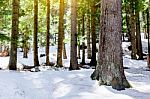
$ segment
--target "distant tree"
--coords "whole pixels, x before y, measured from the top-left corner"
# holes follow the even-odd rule
[[[17,68],[17,44],[19,31],[18,27],[19,23],[19,6],[20,0],[13,0],[12,3],[12,24],[11,39],[11,43],[10,54],[9,65],[8,65],[10,70],[16,70]]]
[[[71,5],[71,46],[70,50],[71,48],[70,55],[70,65],[69,69],[71,70],[75,70],[79,69],[78,65],[77,56],[77,0],[72,0]]]
[[[98,65],[97,65],[95,70],[91,76],[92,80],[96,79],[98,80],[100,85],[104,85],[113,86],[111,87],[118,90],[122,90],[126,88],[129,88],[130,86],[127,80],[126,79],[123,68],[122,49],[122,39],[121,41],[122,35],[122,30],[121,5],[121,0],[101,0],[101,16],[100,21],[101,19],[100,33],[101,33],[99,37],[99,44],[98,61]]]
[[[38,41],[37,37],[38,31],[38,0],[34,0],[34,32],[33,37],[34,39],[33,43],[34,57],[34,66],[39,66],[38,52]]]
[[[64,0],[60,0],[59,13],[59,26],[58,33],[59,31],[58,36],[58,43],[57,56],[57,67],[62,67],[63,66],[62,59],[63,43],[63,40],[64,36],[63,38],[64,32]]]
[[[49,56],[49,46],[50,32],[50,0],[46,0],[47,6],[47,16],[46,14],[47,18],[46,21],[47,19],[47,25],[46,38],[46,65],[50,66],[48,65],[50,65]]]

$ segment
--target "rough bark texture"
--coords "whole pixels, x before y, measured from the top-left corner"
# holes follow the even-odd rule
[[[140,11],[136,11],[135,16],[136,14],[136,37],[137,41],[136,44],[137,42],[136,48],[137,46],[137,55],[138,55],[137,59],[142,60],[143,58],[142,44],[141,39],[141,35],[140,26],[140,22],[139,17],[140,19],[139,12]],[[139,2],[137,1],[136,1],[137,3]]]
[[[47,18],[46,21],[47,19],[47,25],[46,38],[46,65],[49,66],[50,65],[49,54],[49,44],[50,34],[50,30],[49,32],[50,28],[50,0],[46,0],[47,6],[47,16],[46,14]]]
[[[39,66],[38,52],[38,41],[37,37],[38,31],[38,0],[34,0],[34,30],[33,39],[34,37],[33,43],[34,57],[34,66]]]
[[[126,87],[130,87],[129,83],[128,83],[124,74],[123,66],[122,51],[122,46],[121,48],[122,40],[122,30],[121,7],[121,0],[102,0],[101,5],[101,16],[100,21],[101,19],[101,24],[99,42],[98,62],[96,69],[91,76],[92,79],[96,79],[99,80],[99,84],[101,85],[105,85],[112,86],[114,89],[121,90],[125,89]]]
[[[12,5],[13,6],[12,11],[12,24],[11,39],[11,43],[10,54],[9,65],[8,65],[10,70],[16,70],[17,68],[17,45],[18,37],[18,33],[19,29],[18,31],[19,19],[19,0],[13,0]]]
[[[64,31],[64,0],[60,0],[59,14],[59,28],[58,32],[59,30],[58,37],[58,43],[57,56],[57,67],[62,67],[63,66],[62,59],[63,43],[63,39]]]
[[[96,62],[97,64],[96,59],[96,32],[95,27],[96,21],[95,23],[96,19],[95,20],[96,16],[95,18],[96,8],[94,2],[91,7],[91,13],[92,11],[91,16],[91,25],[92,39],[92,56],[90,64],[92,66],[96,66]]]
[[[72,0],[71,5],[71,46],[70,50],[71,48],[70,55],[70,65],[69,69],[71,70],[75,70],[79,69],[78,65],[77,56],[77,0]]]
[[[90,59],[91,59],[92,55],[91,54],[91,36],[90,33],[91,35],[90,23],[91,23],[90,19],[90,15],[88,15],[87,18],[87,58]]]
[[[131,0],[130,5],[130,12],[129,10],[131,17],[130,15],[130,20],[131,24],[130,22],[131,26],[131,43],[132,47],[131,56],[132,59],[137,59],[137,55],[136,57],[137,53],[137,50],[136,47],[137,49],[136,44],[136,33],[135,35],[136,31],[135,28],[136,30],[135,26],[136,26],[135,16],[134,11],[135,13],[134,9],[134,5],[135,5],[133,0]]]

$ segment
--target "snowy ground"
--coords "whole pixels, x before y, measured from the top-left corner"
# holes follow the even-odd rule
[[[132,86],[132,88],[121,91],[117,91],[113,89],[109,86],[99,86],[97,81],[91,81],[90,76],[93,71],[92,69],[83,69],[76,71],[61,70],[59,71],[49,70],[42,68],[40,72],[18,71],[12,71],[6,70],[8,63],[9,57],[0,57],[0,67],[4,69],[6,69],[4,70],[0,70],[0,99],[150,99],[150,71],[145,71],[147,70],[146,65],[147,64],[145,60],[141,61],[131,60],[127,53],[124,57],[124,65],[125,67],[129,67],[129,69],[125,69],[125,74],[128,80]],[[22,53],[18,51],[18,66],[21,67],[21,64],[29,65],[33,65],[33,58],[32,51],[30,51],[28,59],[23,59],[22,57]],[[51,61],[56,62],[56,47],[52,46],[50,50],[51,51],[50,58]],[[66,67],[69,66],[69,58],[67,60],[63,60]],[[41,63],[45,62],[45,57],[41,58],[39,58]],[[44,53],[43,49],[41,48],[40,47],[39,53]],[[125,42],[123,45],[124,48],[129,44]],[[88,61],[90,60],[85,60]]]

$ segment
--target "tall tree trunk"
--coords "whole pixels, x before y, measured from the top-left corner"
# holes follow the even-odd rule
[[[148,50],[147,61],[147,65],[149,69],[150,67],[150,37],[149,34],[150,36],[150,31],[149,27],[150,17],[149,18],[150,14],[149,15],[150,11],[150,0],[149,2],[149,6],[147,10],[147,26],[148,40]]]
[[[82,44],[82,62],[80,63],[84,65],[85,63],[85,36],[84,38],[85,34],[85,29],[84,31],[85,27],[84,23],[85,17],[84,13],[82,16],[82,35],[83,39]]]
[[[13,0],[12,5],[13,6],[12,11],[12,24],[11,39],[11,43],[10,54],[9,65],[8,65],[10,70],[16,70],[17,68],[17,47],[18,37],[19,31],[18,27],[19,23],[19,6],[20,0]]]
[[[140,28],[140,22],[139,17],[140,19],[139,15],[139,11],[136,11],[135,16],[136,14],[136,35],[137,43],[136,41],[137,45],[136,44],[137,48],[137,51],[138,59],[141,60],[143,59],[143,55],[142,46],[141,38],[141,34],[140,31],[141,33]],[[139,2],[137,1],[136,1],[137,3]]]
[[[49,44],[50,40],[49,42],[50,36],[50,0],[46,0],[47,6],[47,16],[46,14],[47,18],[46,21],[47,19],[47,25],[46,38],[46,65],[49,66],[50,65],[49,54]]]
[[[58,43],[57,56],[57,67],[62,67],[63,66],[62,59],[63,43],[63,39],[64,31],[64,18],[63,20],[64,16],[64,0],[60,0],[59,14],[59,28],[58,39]]]
[[[28,50],[29,50],[28,46],[28,42],[27,39],[28,41],[28,36],[27,31],[28,33],[28,28],[26,26],[26,32],[24,33],[23,46],[23,58],[28,58]]]
[[[135,4],[133,3],[136,3],[132,0],[131,0],[130,5],[130,11],[129,11],[131,16],[130,19],[131,24],[130,22],[131,26],[131,47],[132,45],[131,58],[133,59],[137,59],[137,55],[136,57],[137,53],[137,50],[136,47],[137,49],[136,44],[136,34],[135,36],[136,29],[135,31],[136,27],[135,29],[136,24],[134,12],[135,12],[134,8]]]
[[[90,33],[91,35],[90,26],[90,22],[91,24],[90,19],[90,15],[88,15],[87,18],[87,58],[90,59],[91,59],[91,55],[92,57],[91,52],[91,48],[90,43],[91,45],[91,40],[90,35],[91,37]]]
[[[38,41],[37,37],[38,31],[38,0],[34,0],[34,33],[33,37],[34,39],[33,43],[34,57],[34,66],[39,66],[38,52]]]
[[[122,90],[126,88],[126,87],[130,87],[130,86],[124,74],[123,66],[122,51],[122,39],[121,41],[122,35],[122,28],[121,9],[121,0],[102,0],[101,5],[101,21],[100,34],[101,32],[99,39],[100,40],[99,45],[99,50],[98,55],[99,53],[98,60],[98,64],[96,68],[96,69],[91,76],[92,79],[96,79],[99,80],[99,84],[101,85],[105,85],[112,86],[112,88],[119,90]]]
[[[77,0],[72,0],[71,3],[71,44],[70,59],[70,65],[69,69],[71,70],[75,70],[79,69],[78,65],[77,56]]]
[[[95,23],[96,19],[95,20],[96,16],[95,18],[96,8],[94,2],[91,7],[91,13],[92,11],[91,18],[91,24],[92,38],[92,56],[90,64],[92,66],[96,66],[97,62],[96,61],[96,32],[95,27],[96,21]]]

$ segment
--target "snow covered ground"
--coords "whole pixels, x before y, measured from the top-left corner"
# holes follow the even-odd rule
[[[142,61],[132,60],[128,57],[128,53],[124,57],[124,65],[125,67],[129,67],[129,69],[125,69],[125,74],[129,82],[132,86],[132,88],[121,91],[117,91],[113,89],[109,86],[99,86],[97,81],[91,81],[90,76],[93,71],[93,69],[83,69],[76,71],[69,71],[65,69],[60,70],[56,71],[52,69],[43,68],[42,67],[40,72],[18,71],[10,71],[6,69],[8,64],[9,57],[0,57],[0,67],[6,70],[0,70],[0,99],[150,99],[150,71],[147,71],[147,65],[146,60]],[[21,64],[29,65],[33,65],[33,58],[32,51],[29,52],[29,58],[27,59],[23,59],[22,57],[22,53],[18,51],[18,67],[22,68]],[[52,62],[56,62],[56,51],[57,53],[56,47],[52,46],[50,50],[51,54],[50,55],[50,59]],[[70,66],[69,65],[69,58],[63,61],[66,67]],[[41,63],[45,62],[45,57],[39,58]],[[44,49],[40,47],[39,52],[40,53],[44,53]],[[126,47],[129,43],[124,42],[122,47]],[[67,48],[67,52],[69,52],[69,48]],[[88,61],[90,60],[85,60]]]

